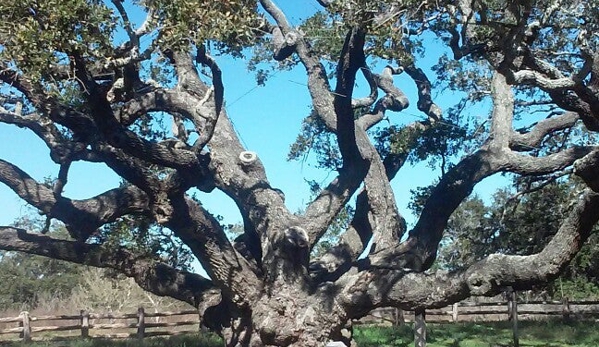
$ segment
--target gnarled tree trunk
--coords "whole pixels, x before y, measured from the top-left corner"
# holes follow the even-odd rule
[[[311,20],[334,34],[345,30],[343,41],[324,47],[339,47],[339,52],[322,52],[323,37],[314,38],[310,25],[295,28],[273,1],[174,1],[171,7],[160,1],[142,2],[149,17],[135,29],[122,2],[76,0],[65,3],[0,3],[0,42],[0,122],[28,129],[45,142],[59,171],[54,183],[39,182],[15,164],[0,159],[0,181],[48,219],[63,222],[71,239],[60,238],[11,226],[0,226],[0,249],[25,252],[118,271],[135,279],[141,287],[158,295],[171,296],[199,308],[205,326],[222,334],[228,346],[321,346],[334,339],[351,343],[351,322],[378,307],[391,306],[407,310],[442,307],[474,295],[495,295],[508,286],[518,290],[555,278],[579,250],[599,218],[598,149],[592,136],[572,138],[562,134],[584,123],[586,136],[599,129],[599,75],[596,9],[584,2],[538,9],[532,1],[501,6],[475,1],[421,3],[389,1],[318,1],[331,12]],[[334,136],[338,150],[336,176],[301,212],[293,213],[285,204],[285,195],[270,184],[260,154],[249,151],[238,137],[225,108],[224,72],[208,49],[212,44],[237,54],[250,39],[263,52],[265,40],[271,42],[275,61],[304,66],[312,105],[310,119],[320,132]],[[520,256],[493,254],[456,272],[430,271],[451,215],[482,179],[502,173],[553,179],[571,168],[589,185],[574,202],[555,237],[539,253]],[[433,85],[412,54],[421,44],[410,40],[428,29],[440,35],[458,61],[466,56],[473,61],[436,71],[453,85],[457,74],[470,76],[460,81],[486,90],[468,90],[468,100],[493,102],[488,120],[473,133],[481,138],[475,150],[455,150],[464,157],[443,167],[442,173],[411,230],[399,212],[390,181],[407,162],[424,155],[418,151],[437,140],[435,131],[443,124],[458,127],[459,114],[448,120],[433,98]],[[103,163],[124,180],[119,187],[87,199],[69,199],[63,193],[73,162]],[[165,227],[194,254],[210,278],[185,271],[161,257],[165,253],[143,244]],[[197,189],[208,194],[218,189],[235,202],[243,219],[243,233],[231,241],[222,222],[211,214],[192,192]],[[337,244],[317,256],[313,251],[343,209],[354,202],[356,210]],[[423,117],[415,122],[391,119],[392,111],[401,115],[410,105],[395,76],[404,73],[415,83],[416,105]],[[561,109],[516,131],[514,126],[528,105],[534,113],[541,104]],[[110,226],[133,220],[142,220],[127,236],[139,234],[140,245],[128,240],[106,241],[121,234]],[[127,42],[117,45],[112,42],[114,16],[120,16]],[[153,80],[157,65],[177,78],[161,83]],[[557,46],[574,50],[573,58],[563,59],[549,53]],[[369,87],[368,96],[358,97],[356,87],[360,74]],[[394,143],[375,141],[375,129],[394,138]],[[444,160],[455,154],[442,143],[436,149]],[[522,102],[523,91],[548,100]],[[565,32],[568,40],[545,40],[548,34]],[[371,57],[388,59],[389,64],[380,70]],[[337,64],[334,72],[327,71],[325,60]],[[583,23],[577,28],[563,28],[563,23]],[[171,130],[156,131],[163,122],[171,125]]]

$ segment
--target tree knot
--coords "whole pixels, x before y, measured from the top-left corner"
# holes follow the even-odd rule
[[[493,286],[490,280],[484,276],[480,274],[471,274],[467,280],[467,284],[470,290],[473,295],[484,295],[492,291]]]
[[[284,233],[286,242],[291,245],[300,248],[307,248],[309,245],[309,238],[306,230],[298,226],[293,226],[287,229],[286,229]]]

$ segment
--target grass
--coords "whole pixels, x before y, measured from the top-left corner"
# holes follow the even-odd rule
[[[495,323],[466,323],[428,324],[427,329],[427,347],[507,347],[512,346],[512,337],[511,322],[497,322]],[[564,346],[581,347],[599,347],[599,324],[594,322],[574,322],[566,324],[559,321],[523,321],[519,323],[520,347],[560,347]],[[181,336],[148,338],[141,340],[132,339],[122,340],[88,339],[90,340],[74,339],[58,342],[44,341],[31,343],[13,342],[0,342],[0,347],[211,347],[222,346],[222,340],[217,336],[209,334],[189,334]],[[363,326],[355,328],[355,338],[359,347],[410,347],[414,345],[412,328],[410,324],[401,327]]]
[[[115,340],[111,340],[98,338],[92,339],[86,339],[76,338],[63,341],[43,341],[28,343],[20,342],[0,342],[0,346],[5,347],[222,347],[223,343],[221,338],[212,334],[187,334],[171,337],[158,337],[146,338],[142,340],[131,339]]]
[[[497,322],[495,323],[481,323],[429,324],[427,328],[427,347],[505,347],[513,345],[511,322]],[[519,341],[521,347],[560,347],[564,346],[585,347],[594,347],[599,346],[599,324],[592,322],[575,322],[566,324],[559,321],[544,321],[540,322],[528,321],[519,322]],[[356,329],[355,339],[359,347],[364,347],[401,347],[414,346],[413,334],[411,326],[402,327],[368,327]]]

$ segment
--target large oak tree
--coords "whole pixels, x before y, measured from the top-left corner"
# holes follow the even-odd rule
[[[297,28],[272,0],[141,0],[135,5],[145,10],[146,21],[136,26],[129,16],[130,4],[117,0],[3,0],[0,4],[0,121],[30,130],[44,141],[60,171],[53,184],[37,181],[14,164],[0,159],[0,181],[48,218],[66,224],[71,240],[8,226],[0,227],[0,248],[118,270],[149,291],[185,301],[199,308],[208,326],[222,333],[228,345],[318,346],[340,337],[350,322],[377,307],[393,306],[405,309],[439,307],[476,295],[494,295],[509,286],[519,290],[556,277],[581,247],[599,218],[599,151],[590,134],[599,130],[599,3],[595,1],[526,0],[418,1],[319,0],[320,11]],[[213,52],[240,56],[252,45],[259,52],[269,51],[276,67],[303,66],[313,110],[306,123],[315,139],[300,146],[318,146],[323,137],[334,136],[336,154],[324,162],[334,163],[336,176],[300,214],[287,209],[282,193],[270,185],[260,158],[243,147],[226,113],[222,72]],[[430,272],[449,217],[482,179],[500,173],[550,178],[571,169],[589,185],[575,201],[550,242],[538,253],[527,255],[492,254],[456,272]],[[406,163],[428,158],[441,158],[444,173],[421,206],[420,217],[409,231],[398,210],[390,182]],[[165,228],[190,249],[211,278],[184,271],[159,257],[160,253],[110,238],[111,225],[133,220],[140,222],[146,238],[153,237],[153,228]],[[121,186],[89,199],[75,200],[62,196],[71,164],[78,161],[103,163],[124,179]],[[206,192],[220,190],[235,202],[243,218],[243,234],[231,242],[224,226],[188,193],[193,188]],[[355,210],[338,243],[316,256],[311,251],[355,195]],[[457,107],[444,113],[433,98],[433,88],[464,97]],[[492,101],[489,119],[476,125],[468,115],[471,103]],[[432,72],[421,68],[419,60],[443,46],[448,49]],[[418,93],[411,101],[393,77],[402,73],[412,78]],[[398,122],[409,102],[415,103],[423,118],[414,123]],[[449,146],[459,140],[441,127],[449,124],[468,134],[468,146]],[[363,95],[354,88],[359,77],[370,87]],[[113,36],[118,26],[127,39],[117,46]],[[172,124],[172,132],[157,131],[158,122]],[[254,59],[268,65],[260,54]]]

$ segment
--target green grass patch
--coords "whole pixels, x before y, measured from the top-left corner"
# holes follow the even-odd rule
[[[210,334],[187,334],[183,335],[170,337],[157,337],[147,338],[140,340],[135,339],[111,340],[99,338],[87,339],[76,338],[63,341],[44,341],[28,343],[20,342],[1,342],[0,346],[7,347],[222,347],[223,343],[222,339],[216,335]]]
[[[465,323],[427,324],[427,347],[505,347],[513,345],[511,322],[498,322],[494,323]],[[520,347],[560,347],[564,346],[587,347],[599,347],[599,324],[592,322],[581,322],[563,323],[559,321],[523,321],[519,323]],[[360,327],[355,329],[355,338],[359,347],[405,347],[414,345],[413,331],[411,325],[400,327]]]

